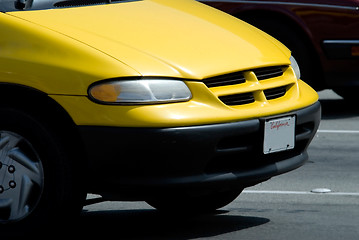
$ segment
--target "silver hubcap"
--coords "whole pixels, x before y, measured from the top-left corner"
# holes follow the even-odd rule
[[[7,131],[0,131],[0,222],[18,221],[24,218],[32,212],[38,203],[42,193],[44,184],[43,169],[40,159],[36,152],[30,143],[20,135]]]

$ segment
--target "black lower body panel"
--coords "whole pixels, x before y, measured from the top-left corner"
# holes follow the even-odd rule
[[[80,129],[88,156],[90,172],[87,180],[90,192],[129,199],[133,198],[141,200],[153,194],[160,194],[168,191],[182,189],[188,190],[205,189],[238,189],[253,185],[275,176],[295,169],[303,165],[308,158],[306,150],[317,130],[321,116],[320,102],[306,108],[285,114],[296,116],[295,149],[269,154],[263,154],[263,131],[264,119],[256,119],[244,121],[209,125],[166,128],[133,128],[81,126]]]

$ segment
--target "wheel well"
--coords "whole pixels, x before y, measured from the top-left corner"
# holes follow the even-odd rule
[[[54,100],[44,93],[35,89],[20,85],[2,83],[0,86],[0,106],[18,109],[32,116],[41,122],[45,127],[49,128],[54,135],[59,139],[69,154],[72,158],[76,168],[84,169],[85,163],[84,152],[81,139],[76,126],[72,119],[62,107]]]
[[[314,47],[307,32],[303,30],[304,29],[299,26],[299,23],[296,23],[294,19],[281,12],[277,12],[269,10],[270,11],[260,10],[253,11],[248,11],[239,13],[234,16],[247,22],[254,25],[255,24],[271,23],[274,22],[279,24],[279,26],[284,25],[285,25],[293,29],[293,32],[297,33],[306,44],[314,49]]]
[[[310,64],[311,66],[315,66],[316,71],[311,71],[311,75],[308,81],[316,90],[319,90],[325,88],[324,77],[319,55],[318,54],[313,43],[312,44],[311,38],[307,32],[292,18],[284,13],[280,12],[260,10],[251,10],[235,14],[234,16],[255,26],[268,33],[280,41],[284,43],[284,38],[291,34],[295,34],[298,40],[303,43],[303,44],[307,50],[307,57],[309,54]],[[287,31],[282,30],[287,28]]]

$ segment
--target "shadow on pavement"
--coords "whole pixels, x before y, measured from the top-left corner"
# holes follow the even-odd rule
[[[188,217],[175,215],[167,215],[161,214],[155,210],[111,210],[107,211],[83,211],[77,225],[72,227],[73,232],[69,236],[93,237],[100,236],[104,239],[167,239],[188,239],[214,236],[226,233],[254,227],[268,223],[270,219],[247,216],[238,216],[228,215],[226,211],[218,211],[210,215],[205,215]]]

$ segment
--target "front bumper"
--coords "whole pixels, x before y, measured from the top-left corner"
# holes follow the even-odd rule
[[[291,150],[264,155],[262,147],[263,143],[263,126],[264,119],[256,119],[244,121],[209,125],[165,128],[130,128],[81,126],[80,129],[89,159],[90,174],[88,178],[89,191],[107,196],[116,197],[121,196],[122,199],[145,199],[152,195],[163,193],[170,189],[203,189],[220,189],[224,190],[238,189],[253,185],[275,176],[295,169],[303,165],[308,158],[306,150],[318,128],[321,116],[321,107],[319,101],[313,105],[284,115],[296,115],[295,148]]]

